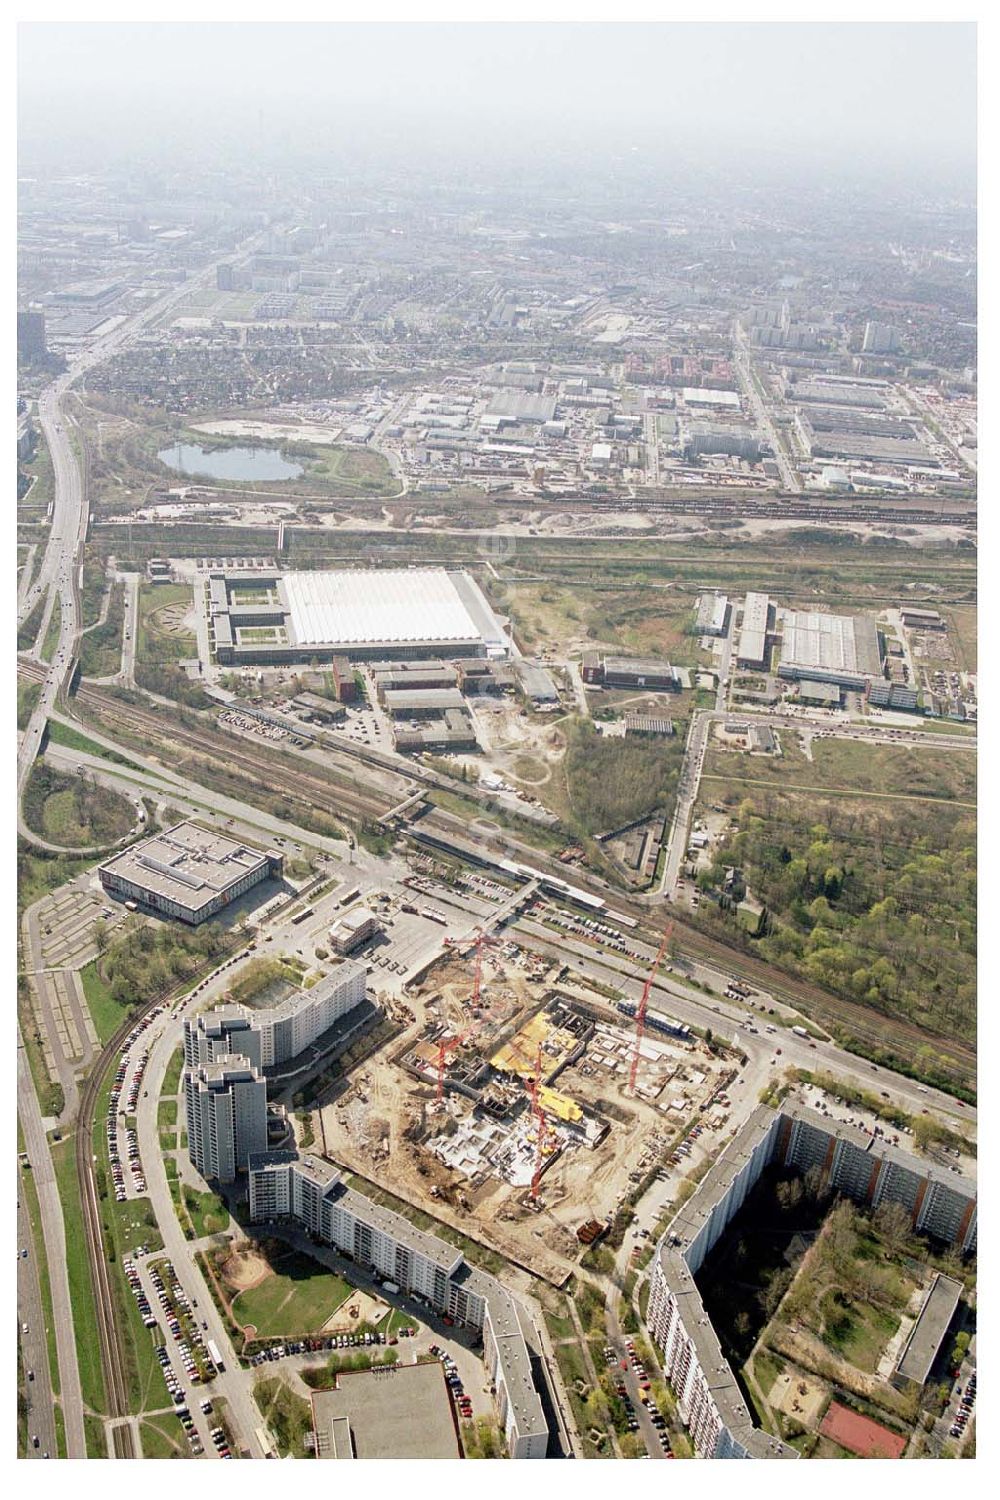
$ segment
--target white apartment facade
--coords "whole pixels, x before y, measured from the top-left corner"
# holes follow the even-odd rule
[[[223,1005],[184,1021],[184,1053],[186,1066],[192,1069],[225,1054],[240,1053],[261,1070],[282,1065],[301,1053],[346,1014],[365,1000],[367,971],[364,965],[348,960],[329,972],[311,989],[300,990],[277,1005],[257,1010],[238,1004]]]
[[[191,1160],[203,1177],[224,1182],[232,1181],[240,1170],[245,1170],[250,1155],[267,1149],[267,1105],[266,1082],[245,1057],[226,1055],[186,1073],[184,1085],[188,1147]]]
[[[527,1313],[497,1280],[469,1266],[460,1250],[436,1236],[415,1228],[408,1220],[346,1186],[337,1167],[318,1158],[292,1151],[263,1152],[249,1161],[250,1218],[255,1222],[292,1218],[314,1238],[333,1247],[463,1325],[483,1331],[485,1361],[496,1390],[496,1399],[511,1458],[546,1457],[550,1433],[533,1377]]]

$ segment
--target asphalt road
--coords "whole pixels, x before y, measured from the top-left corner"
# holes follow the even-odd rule
[[[17,1315],[21,1350],[26,1382],[24,1388],[28,1409],[26,1426],[28,1435],[27,1458],[57,1457],[56,1436],[44,1314],[38,1278],[34,1240],[26,1203],[19,1186],[17,1217]],[[32,1438],[38,1437],[38,1448],[33,1447]]]
[[[734,1041],[748,1056],[748,1068],[763,1079],[790,1066],[827,1070],[876,1093],[886,1090],[893,1101],[918,1114],[925,1107],[974,1129],[978,1113],[972,1106],[962,1106],[951,1096],[925,1087],[820,1040],[799,1038],[786,1027],[779,1027],[773,1036],[765,1032],[766,1019],[748,1008],[725,1000],[724,996],[699,998],[688,986],[662,976],[654,982],[650,1005],[691,1026],[711,1029],[725,1041]],[[531,918],[522,918],[514,928],[524,945],[569,965],[571,971],[620,990],[624,998],[639,1000],[647,973],[633,960],[597,949],[594,945],[565,933],[556,933]],[[747,1031],[747,1015],[759,1032]],[[725,975],[716,978],[724,990]],[[656,955],[650,951],[649,964]]]
[[[19,1031],[18,1036],[17,1071],[18,1114],[38,1198],[52,1298],[61,1399],[64,1416],[68,1458],[86,1458],[82,1401],[68,1281],[62,1208],[48,1145],[26,1055]],[[35,1359],[36,1380],[43,1360]]]

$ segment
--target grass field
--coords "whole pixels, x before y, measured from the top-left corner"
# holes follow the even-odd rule
[[[22,731],[26,729],[41,693],[41,684],[18,677],[17,682],[17,729]]]
[[[258,1379],[254,1384],[253,1393],[261,1412],[264,1424],[272,1433],[281,1457],[305,1458],[314,1456],[311,1448],[306,1447],[305,1437],[312,1432],[312,1416],[311,1405],[306,1399],[292,1391],[280,1377]]]
[[[47,664],[52,661],[59,638],[61,626],[61,603],[57,596],[41,647],[41,657]]]
[[[119,753],[98,743],[74,728],[54,720],[48,720],[48,735],[51,743],[102,758],[112,763],[138,770],[137,766]]]
[[[104,1459],[108,1457],[104,1424],[100,1417],[84,1412],[84,1423],[87,1457]]]
[[[41,623],[45,607],[45,599],[43,595],[17,631],[17,650],[22,651],[30,650],[34,645]]]
[[[869,793],[884,796],[929,797],[974,803],[977,783],[977,758],[974,751],[879,745],[841,739],[812,740],[812,761],[803,752],[793,731],[781,731],[782,756],[751,756],[719,748],[718,742],[711,742],[705,761],[705,776],[774,784],[786,789],[797,786],[855,795]],[[702,800],[713,801],[718,794],[708,786]]]
[[[222,1201],[210,1192],[199,1192],[186,1185],[182,1188],[184,1204],[191,1222],[196,1238],[223,1232],[229,1226],[229,1213]]]
[[[101,977],[96,959],[81,969],[81,980],[90,1013],[102,1045],[107,1043],[114,1032],[129,1013],[129,1007],[113,1000],[107,986]]]
[[[179,1046],[173,1054],[165,1072],[161,1095],[161,1098],[176,1095],[179,1087],[181,1072],[183,1068],[183,1049]]]
[[[175,584],[142,584],[139,591],[136,651],[137,662],[170,663],[192,655],[196,649],[196,635],[175,623],[182,611],[187,613],[193,606],[193,590],[189,585]]]
[[[949,633],[953,644],[960,669],[969,672],[977,672],[977,634],[978,612],[975,606],[963,606],[957,605],[946,611],[950,627]]]
[[[171,1459],[188,1457],[190,1452],[184,1431],[179,1420],[173,1413],[166,1413],[144,1419],[140,1425],[142,1452],[143,1458]]]
[[[77,1177],[73,1141],[68,1138],[52,1146],[51,1153],[62,1205],[66,1245],[66,1260],[82,1394],[85,1403],[95,1412],[104,1412],[106,1401],[95,1304],[87,1251],[82,1208]]]
[[[696,638],[689,632],[694,620],[695,593],[668,588],[657,589],[565,587],[554,584],[515,584],[503,588],[501,603],[512,616],[519,639],[533,651],[551,650],[562,656],[568,649],[600,644],[618,648],[623,654],[663,656],[693,663],[701,657]]]
[[[80,663],[82,675],[98,677],[110,676],[120,671],[121,661],[125,597],[124,584],[113,584],[106,619],[101,625],[97,625],[82,636]]]
[[[118,794],[85,776],[63,774],[40,762],[33,769],[24,796],[24,817],[29,828],[56,845],[83,848],[109,844],[128,834],[133,826],[135,815],[132,804]]]
[[[233,1316],[242,1324],[255,1326],[259,1338],[302,1336],[318,1332],[352,1291],[350,1285],[336,1274],[324,1269],[307,1257],[292,1253],[275,1258],[273,1271],[257,1285],[240,1293],[233,1303]]]

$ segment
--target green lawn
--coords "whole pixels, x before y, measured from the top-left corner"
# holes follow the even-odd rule
[[[158,1126],[176,1126],[178,1108],[176,1098],[161,1099],[158,1108]]]
[[[99,972],[95,959],[81,970],[81,980],[90,1013],[102,1045],[106,1044],[117,1028],[129,1013],[129,1008],[114,1001]]]
[[[96,1416],[85,1412],[84,1419],[87,1458],[108,1458],[104,1424],[102,1420]]]
[[[224,1232],[229,1226],[229,1213],[222,1201],[210,1192],[201,1193],[185,1185],[183,1189],[183,1198],[196,1238]]]
[[[183,1067],[183,1049],[179,1046],[172,1055],[164,1076],[161,1097],[166,1097],[176,1095],[179,1089],[180,1077]]]
[[[41,692],[41,684],[18,677],[17,682],[17,729],[22,730],[26,729]]]
[[[313,1457],[312,1450],[306,1447],[305,1437],[312,1432],[312,1420],[311,1403],[292,1391],[281,1378],[260,1379],[254,1384],[253,1393],[261,1412],[264,1424],[272,1432],[280,1455],[284,1457],[290,1454],[297,1458]]]
[[[51,743],[102,758],[114,763],[136,770],[142,769],[115,751],[103,746],[72,727],[50,719],[48,725],[48,736]]]
[[[278,1268],[257,1285],[239,1294],[233,1305],[233,1316],[242,1324],[255,1326],[259,1338],[302,1336],[318,1332],[351,1293],[350,1285],[335,1273],[322,1269],[317,1263],[304,1256],[294,1254],[280,1257],[276,1264]]]
[[[104,1411],[106,1401],[95,1303],[90,1271],[72,1138],[68,1138],[53,1146],[51,1153],[63,1209],[68,1277],[82,1393],[85,1403],[94,1411]]]
[[[59,638],[61,626],[61,603],[57,597],[54,605],[41,649],[41,657],[47,663],[51,663]]]
[[[98,784],[88,775],[67,774],[55,770],[43,761],[33,767],[24,795],[24,815],[27,825],[35,832],[56,845],[83,848],[108,844],[128,834],[134,825],[135,813],[132,804],[118,793]]]
[[[175,1459],[189,1456],[189,1449],[183,1429],[178,1418],[171,1413],[146,1419],[139,1425],[143,1458],[166,1459]]]

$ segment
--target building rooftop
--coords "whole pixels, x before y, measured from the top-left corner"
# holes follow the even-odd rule
[[[380,1371],[340,1371],[335,1388],[312,1393],[313,1422],[319,1459],[456,1459],[462,1456],[451,1402],[441,1362],[435,1361],[413,1365],[399,1365]]]
[[[253,849],[241,842],[192,822],[183,822],[126,849],[99,866],[99,874],[107,873],[149,890],[195,912],[249,873],[267,871],[268,856],[264,851]]]
[[[875,622],[870,616],[838,616],[814,612],[790,612],[784,617],[781,665],[808,673],[810,668],[824,672],[860,676],[878,676],[881,672],[881,656]]]
[[[554,417],[557,403],[555,398],[535,394],[511,387],[504,387],[497,391],[489,400],[486,407],[486,415],[494,417],[504,417],[514,421],[541,423],[549,421]]]
[[[447,687],[443,688],[415,689],[410,688],[386,689],[384,693],[384,706],[390,714],[405,716],[409,710],[434,710],[443,714],[447,709],[462,709],[464,705],[463,694],[456,688]]]
[[[964,1291],[963,1284],[955,1279],[936,1273],[916,1323],[910,1333],[897,1366],[898,1374],[922,1387],[926,1382]]]

